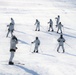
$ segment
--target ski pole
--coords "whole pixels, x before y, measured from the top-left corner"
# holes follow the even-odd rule
[[[69,44],[65,43],[66,44],[73,50],[73,49]],[[74,50],[75,50],[75,49],[74,48]]]
[[[55,51],[56,47],[57,49],[58,44],[56,44],[55,48],[52,50]]]

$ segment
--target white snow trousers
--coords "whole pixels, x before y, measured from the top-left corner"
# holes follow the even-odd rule
[[[9,61],[12,61],[14,57],[14,53],[16,53],[12,51],[10,55],[10,57]]]

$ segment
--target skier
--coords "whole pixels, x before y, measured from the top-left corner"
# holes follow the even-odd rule
[[[34,25],[36,25],[36,27],[35,31],[37,31],[37,28],[39,32],[40,30],[40,23],[37,18],[36,21]]]
[[[59,16],[55,18],[56,20],[56,25],[58,25],[60,21],[60,16],[58,15]]]
[[[62,45],[63,53],[65,52],[64,47],[64,45],[65,39],[64,39],[62,34],[61,34],[59,39],[57,40],[59,43],[59,45],[57,49],[57,52],[59,52],[60,45],[61,47]]]
[[[37,36],[36,39],[32,42],[30,43],[35,43],[35,47],[33,52],[39,53],[38,52],[38,48],[40,44],[40,41]]]
[[[49,30],[48,30],[49,32],[51,27],[53,33],[54,30],[53,29],[53,22],[51,18],[49,22],[48,21],[49,25]]]
[[[58,27],[57,34],[59,30],[60,30],[62,34],[62,29],[63,25],[61,23],[60,21],[58,25],[55,26]]]
[[[11,36],[13,36],[14,26],[11,22],[9,25],[6,26],[9,27],[8,30],[7,36],[5,37],[8,37],[9,32],[11,32]]]
[[[17,48],[16,45],[18,42],[18,38],[17,40],[16,36],[12,36],[11,40],[10,41],[10,51],[11,53],[10,54],[9,65],[14,65],[14,61],[13,63],[12,61],[14,57],[14,53],[15,54]]]

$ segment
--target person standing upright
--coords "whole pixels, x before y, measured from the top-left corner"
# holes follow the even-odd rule
[[[60,21],[60,16],[59,15],[55,18],[56,20],[56,25],[58,25]]]
[[[14,26],[11,22],[8,26],[7,24],[8,30],[8,32],[6,36],[7,38],[9,33],[11,33],[11,36],[13,36]]]
[[[53,29],[53,22],[51,18],[49,22],[48,21],[49,26],[49,30],[48,30],[49,32],[51,27],[53,33],[54,30]]]
[[[55,26],[58,28],[57,33],[59,32],[59,29],[62,34],[62,29],[63,25],[61,23],[60,21],[58,25]]]
[[[36,27],[35,31],[38,31],[36,30],[40,31],[40,23],[38,19],[36,19],[36,21],[34,25],[36,25]]]
[[[36,37],[36,39],[32,42],[30,43],[35,43],[35,47],[33,52],[38,53],[38,48],[40,44],[40,41],[38,37]]]
[[[18,38],[17,40],[16,36],[12,36],[11,40],[10,41],[10,56],[9,63],[8,64],[10,65],[14,65],[14,61],[13,63],[12,61],[14,57],[14,53],[15,55],[16,49],[17,49],[16,44],[18,44]]]
[[[63,54],[65,52],[64,45],[65,39],[64,39],[62,34],[61,34],[59,39],[57,40],[59,43],[59,45],[57,49],[57,52],[59,52],[59,48],[62,47],[63,51]]]

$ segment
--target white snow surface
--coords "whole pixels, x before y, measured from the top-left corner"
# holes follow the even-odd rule
[[[0,75],[76,75],[76,0],[0,0],[0,23],[1,27],[0,28]],[[10,46],[10,35],[9,33],[9,37],[6,38],[7,30],[8,29],[7,26],[10,22],[10,18],[12,17],[15,21],[15,27],[14,36],[15,34],[19,41],[19,42],[17,45],[18,48],[15,54],[15,56],[13,60],[16,63],[20,62],[21,63],[26,65],[15,64],[17,65],[8,65],[8,63],[10,55],[10,50],[9,52]],[[57,48],[58,44],[57,39],[59,38],[60,34],[58,34],[55,32],[47,32],[49,24],[48,26],[47,21],[48,23],[49,19],[52,19],[54,23],[54,30],[57,31],[57,28],[55,27],[56,23],[55,18],[58,15],[60,15],[60,20],[64,26],[63,31],[63,35],[66,41],[65,46],[65,53],[62,53],[62,50],[61,48],[60,51],[61,53],[57,53]],[[31,42],[36,38],[34,37],[38,36],[41,42],[39,49],[39,54],[31,53],[34,49],[34,44],[31,44]],[[40,32],[36,32],[35,30],[35,26],[34,24],[36,19],[38,19],[40,22],[41,26],[41,30]]]

